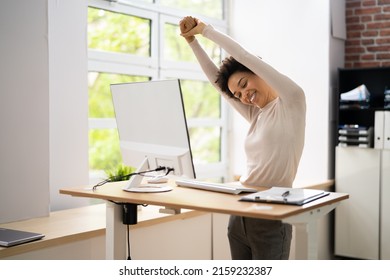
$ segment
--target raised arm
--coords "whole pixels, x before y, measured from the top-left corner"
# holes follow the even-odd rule
[[[196,40],[195,35],[195,30],[199,30],[201,26],[198,26],[195,18],[191,17],[184,17],[180,22],[180,30],[183,35],[191,30],[192,30],[193,35],[183,36],[189,44],[199,63],[203,71],[213,86],[219,91],[220,90],[215,83],[216,77],[218,72],[218,68],[210,58],[208,55],[200,45],[198,41]]]

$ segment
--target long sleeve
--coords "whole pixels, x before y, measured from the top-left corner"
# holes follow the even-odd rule
[[[282,74],[266,63],[256,55],[248,51],[233,39],[227,35],[215,30],[212,25],[207,25],[203,31],[202,35],[206,38],[216,43],[239,62],[244,65],[267,82],[272,88],[276,90],[281,101],[287,103],[292,107],[302,108],[305,103],[305,99],[303,91],[296,83],[286,76]],[[215,88],[220,91],[215,82],[218,69],[201,47],[196,39],[195,39],[190,45],[204,72]],[[225,98],[245,119],[249,121],[258,115],[258,109],[252,106],[246,105],[232,98]]]
[[[266,81],[271,87],[275,89],[282,98],[291,98],[288,93],[294,92],[301,91],[298,85],[289,78],[282,74],[266,63],[260,58],[256,55],[250,52],[243,47],[232,38],[216,30],[210,25],[205,27],[202,35],[207,38],[216,43],[239,62],[247,67],[256,74]]]
[[[206,75],[208,79],[212,84],[215,87],[219,90],[215,82],[218,71],[218,68],[200,45],[198,41],[199,40],[194,39],[190,44],[190,46],[198,61],[203,71]]]

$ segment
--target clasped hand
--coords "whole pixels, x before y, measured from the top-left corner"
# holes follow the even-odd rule
[[[200,34],[202,34],[203,30],[206,26],[206,24],[200,20],[196,18],[190,16],[186,16],[181,20],[179,24],[180,26],[181,36],[183,36],[189,42],[193,41],[195,35]]]

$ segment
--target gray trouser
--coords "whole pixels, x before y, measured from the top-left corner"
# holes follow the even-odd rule
[[[287,260],[289,257],[292,234],[292,226],[275,220],[268,220],[251,218],[235,216],[231,216],[229,222],[228,231],[228,235],[230,246],[231,256],[233,260],[247,260],[251,259],[256,260]]]

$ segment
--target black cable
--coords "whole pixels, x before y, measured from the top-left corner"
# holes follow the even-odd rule
[[[165,169],[167,170],[167,171],[165,175],[166,177],[170,172],[174,171],[174,168],[171,168],[169,167]]]
[[[101,186],[109,182],[118,181],[124,178],[130,177],[132,176],[139,175],[144,176],[144,174],[152,172],[160,171],[165,170],[167,171],[165,175],[167,175],[172,171],[174,171],[174,168],[169,168],[160,166],[155,169],[143,171],[141,172],[136,172],[120,176],[116,176],[112,179],[108,178],[94,185],[92,189],[96,191],[97,187]]]
[[[127,260],[132,260],[131,256],[130,241],[130,224],[126,224],[127,228],[127,237],[126,235],[127,241],[127,251],[128,255]],[[126,204],[127,203],[118,202],[110,200],[108,200],[108,201],[117,205],[122,205],[122,206]],[[146,207],[149,205],[147,204],[141,204],[141,206]]]
[[[130,249],[130,242],[129,233],[130,235],[129,225],[127,225],[127,241],[128,251],[128,255],[127,260],[131,260]]]

